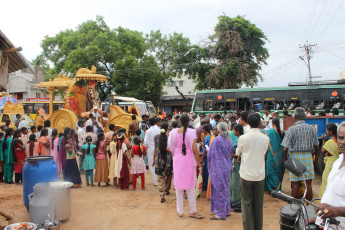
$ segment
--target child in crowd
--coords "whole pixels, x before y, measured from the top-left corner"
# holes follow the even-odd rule
[[[54,157],[54,160],[57,166],[58,173],[58,177],[60,177],[60,175],[62,172],[61,168],[61,164],[59,160],[58,159],[58,146],[59,144],[58,131],[57,129],[53,129],[51,134],[50,143],[50,155]]]
[[[14,160],[15,164],[14,168],[15,174],[15,183],[18,184],[23,182],[22,179],[22,172],[26,157],[25,150],[25,146],[24,146],[22,141],[20,138],[22,134],[20,129],[18,129],[14,131],[12,146],[12,148],[15,154],[15,158],[17,158]]]
[[[96,148],[97,152],[96,157],[96,165],[95,182],[98,182],[99,187],[101,182],[106,183],[106,186],[109,186],[109,169],[108,162],[106,154],[106,145],[104,132],[99,132],[97,136]]]
[[[36,126],[32,126],[31,125],[29,134],[36,134]]]
[[[72,130],[71,128],[70,135],[72,136],[74,145],[77,147],[78,147],[78,136],[73,128]]]
[[[36,156],[38,155],[36,149],[37,151],[37,147],[36,136],[35,134],[30,134],[29,137],[29,141],[26,146],[26,157],[31,157]]]
[[[37,128],[37,132],[34,134],[36,134],[36,138],[38,141],[41,135],[41,131],[43,128],[43,126],[42,125],[38,125]]]
[[[210,124],[206,124],[202,126],[202,130],[205,137],[204,141],[203,142],[203,155],[202,160],[203,164],[202,173],[202,180],[203,182],[202,187],[202,191],[207,191],[208,180],[209,176],[207,163],[208,163],[207,157],[207,153],[209,149],[211,137],[211,131],[212,127]]]
[[[128,189],[129,187],[130,173],[129,173],[127,151],[127,147],[125,143],[124,144],[125,138],[125,134],[120,132],[117,136],[115,163],[115,177],[120,179],[119,180],[120,189]]]
[[[22,134],[21,139],[23,143],[23,144],[25,147],[28,142],[29,141],[28,130],[26,127],[22,127],[21,130]]]
[[[85,174],[87,186],[89,186],[94,187],[93,180],[93,170],[96,169],[96,162],[95,158],[96,152],[96,145],[92,144],[92,138],[93,137],[89,136],[85,138],[87,143],[81,146],[81,150],[84,157],[83,163],[82,166],[83,170],[85,170]],[[89,180],[90,177],[90,182]]]
[[[115,163],[116,153],[117,137],[117,133],[114,133],[112,137],[112,140],[109,147],[110,158],[109,169],[109,178],[110,180],[113,179],[113,187],[116,188],[117,186],[117,178],[115,176]]]
[[[45,129],[45,128],[40,131],[41,135],[39,139],[38,140],[37,149],[37,153],[41,156],[49,156],[50,154],[50,144],[49,140],[47,136],[48,136],[48,129]]]
[[[138,137],[140,138],[141,130],[140,129],[136,129],[135,131],[135,135],[132,135],[131,138],[131,142],[133,146],[134,140],[137,136]]]
[[[76,149],[73,143],[73,139],[70,135],[66,135],[66,143],[65,147],[66,151],[66,157],[65,166],[63,172],[63,177],[64,181],[70,182],[74,183],[74,187],[81,187],[82,182],[81,179],[79,170],[76,159]]]
[[[137,178],[138,174],[140,174],[141,180],[141,184],[143,191],[145,188],[145,176],[146,168],[145,163],[143,158],[146,154],[146,147],[143,145],[141,145],[141,140],[139,136],[138,136],[134,138],[133,143],[134,141],[134,145],[132,148],[132,154],[131,152],[132,162],[131,173],[133,176],[133,190],[137,189],[136,188]]]

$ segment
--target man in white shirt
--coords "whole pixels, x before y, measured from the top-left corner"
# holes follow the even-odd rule
[[[338,134],[337,141],[339,149],[341,153],[338,158],[334,163],[331,171],[328,176],[327,184],[326,189],[321,199],[321,207],[325,208],[329,211],[326,214],[323,212],[318,215],[322,215],[321,216],[325,214],[325,217],[331,216],[336,218],[341,224],[337,227],[340,229],[345,229],[345,168],[345,160],[344,156],[345,150],[345,122],[342,122],[338,128]]]
[[[91,112],[89,115],[89,119],[87,120],[85,125],[86,127],[89,126],[93,126],[93,120],[92,122],[93,115]]]
[[[156,124],[156,122],[155,118],[150,118],[149,121],[150,127],[146,132],[144,140],[144,143],[147,149],[147,153],[149,168],[153,178],[153,185],[157,185],[157,177],[155,173],[155,169],[153,165],[154,147],[155,149],[154,137],[159,134],[160,134],[161,130],[160,129]]]
[[[272,114],[271,116],[270,111],[268,108],[264,108],[264,113],[263,120],[266,122],[270,121],[270,118],[272,118]]]
[[[20,129],[24,127],[28,129],[30,128],[29,123],[29,122],[24,119],[26,118],[21,118],[21,121],[19,122],[18,129]]]
[[[238,141],[238,147],[235,154],[238,156],[238,162],[241,161],[240,174],[240,184],[241,202],[242,214],[243,230],[262,230],[263,224],[263,208],[264,190],[265,168],[265,155],[267,151],[269,142],[269,137],[260,132],[258,128],[261,121],[260,115],[256,113],[248,113],[247,121],[251,128],[248,133],[241,136]]]
[[[102,125],[100,123],[94,116],[92,119],[93,125],[93,129],[95,134],[97,135],[99,130],[104,130]]]
[[[101,115],[98,111],[98,107],[94,107],[93,109],[95,110],[92,112],[93,117],[95,117],[98,122],[101,117]]]
[[[78,127],[79,127],[77,132],[78,140],[78,145],[79,149],[78,149],[81,153],[81,147],[84,143],[83,142],[83,137],[85,136],[85,132],[84,127],[85,124],[83,120],[79,120],[78,123]],[[84,155],[81,155],[79,158],[79,165],[82,166],[84,158]],[[85,170],[82,169],[82,167],[80,167],[80,173],[83,174],[85,173]]]
[[[250,129],[250,127],[248,123],[247,122],[247,118],[249,114],[249,112],[247,111],[242,111],[240,114],[240,118],[239,123],[243,126],[244,134],[248,133]]]

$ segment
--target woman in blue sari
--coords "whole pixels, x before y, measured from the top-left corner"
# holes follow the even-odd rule
[[[202,187],[202,191],[207,191],[208,181],[209,175],[208,168],[208,164],[207,153],[210,145],[211,137],[211,131],[212,127],[210,124],[206,124],[202,126],[202,130],[205,136],[205,138],[203,144],[203,155],[202,160],[203,164],[202,173],[202,180],[203,182]]]
[[[266,161],[266,166],[265,187],[265,191],[270,191],[274,190],[276,191],[280,191],[285,169],[284,165],[283,152],[283,147],[281,144],[284,137],[284,133],[280,130],[280,121],[277,117],[272,120],[272,128],[267,131],[266,134],[270,139],[269,147],[268,149]]]

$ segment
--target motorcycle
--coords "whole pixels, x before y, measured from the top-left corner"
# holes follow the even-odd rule
[[[308,214],[314,213],[314,209],[327,213],[327,210],[322,208],[313,202],[317,201],[315,200],[309,201],[305,199],[307,191],[306,180],[305,182],[304,172],[306,171],[306,167],[300,162],[294,158],[289,158],[285,163],[285,167],[292,173],[296,176],[299,177],[303,176],[304,185],[306,189],[301,199],[297,199],[283,193],[275,191],[271,191],[271,195],[288,203],[288,204],[281,208],[281,212],[280,214],[281,218],[280,222],[281,228],[279,229],[286,230],[292,229],[295,230],[311,230],[320,228],[325,230],[334,229],[338,229],[339,221],[332,217],[321,219],[319,217],[315,223],[311,223],[310,224]]]

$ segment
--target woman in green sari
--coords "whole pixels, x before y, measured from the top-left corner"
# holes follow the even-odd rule
[[[272,128],[267,131],[266,134],[270,139],[269,147],[267,152],[266,163],[265,189],[265,191],[270,191],[274,190],[276,191],[280,191],[285,169],[284,164],[284,160],[283,147],[281,144],[284,137],[284,133],[280,130],[280,121],[277,117],[272,120]]]
[[[323,147],[321,151],[325,156],[324,158],[325,168],[322,175],[322,180],[319,197],[320,197],[320,199],[325,191],[327,184],[327,179],[330,172],[332,168],[334,162],[338,159],[340,152],[340,151],[337,144],[337,126],[334,124],[330,123],[326,125],[326,130],[327,136],[331,137],[332,138],[327,141],[326,142],[327,139],[326,135],[322,135],[323,143]]]
[[[14,164],[15,160],[15,156],[13,156],[12,148],[12,144],[14,131],[12,128],[8,128],[5,132],[6,133],[4,139],[3,137],[2,146],[0,146],[2,152],[1,157],[2,158],[1,161],[4,161],[4,182],[10,184],[14,183],[13,182]]]
[[[235,150],[232,160],[232,171],[230,179],[230,197],[231,205],[232,209],[236,212],[241,212],[241,203],[240,186],[239,181],[240,183],[240,174],[239,176],[240,165],[237,161],[236,151]],[[230,134],[230,137],[232,140],[234,148],[235,149],[237,148],[238,140],[239,137],[244,134],[244,130],[242,125],[240,124],[232,124],[232,129],[233,129]]]

